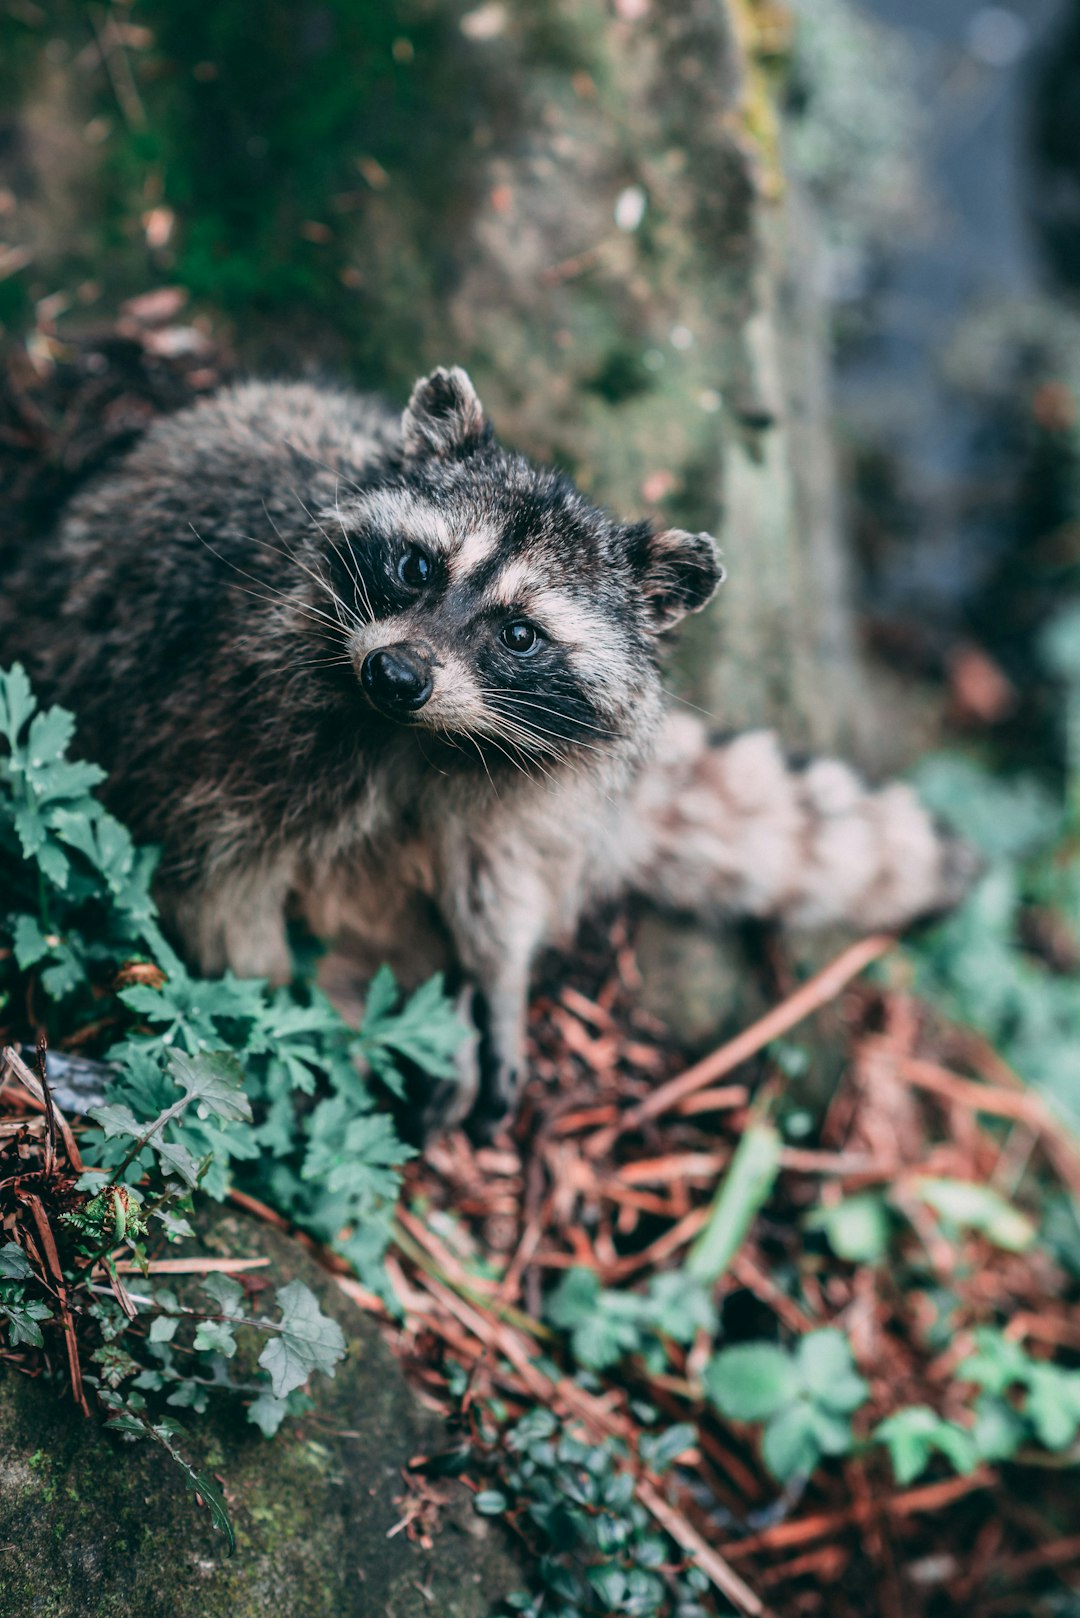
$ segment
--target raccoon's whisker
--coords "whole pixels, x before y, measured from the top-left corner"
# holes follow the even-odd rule
[[[526,769],[520,757],[514,757],[512,752],[500,745],[493,734],[489,732],[485,734],[485,739],[510,762],[513,767],[527,779],[529,779],[529,773]]]
[[[337,666],[352,667],[352,660],[349,656],[337,656],[305,660],[292,664],[292,668],[303,668]]]
[[[351,626],[342,617],[343,611],[347,611],[345,604],[334,589],[331,581],[327,580],[320,569],[317,582],[321,582],[322,586],[331,599],[335,615],[343,628],[351,631]],[[303,571],[308,571],[289,549],[263,498],[261,503],[266,517],[283,547],[282,553]],[[356,623],[360,620],[353,615]]]
[[[330,597],[343,628],[347,627],[340,617],[341,611],[349,612],[346,606],[322,573],[314,571],[303,562],[283,543],[283,548],[276,547],[256,536],[246,535],[245,537],[249,542],[260,546],[270,553],[281,556],[295,566],[321,588]],[[279,533],[267,511],[266,513],[276,533]],[[354,622],[359,625],[361,620],[353,613]]]
[[[315,515],[306,505],[294,487],[291,491],[305,514],[318,530],[328,544],[334,547],[334,542],[329,534]],[[356,613],[352,614],[358,625],[362,622]]]
[[[351,553],[349,537],[343,520],[340,513],[340,505],[335,491],[334,512],[342,532],[342,536],[345,547],[345,554],[343,558],[354,584],[354,589],[362,599],[362,604],[369,623],[374,623],[376,616],[359,565],[349,570],[347,560]]]
[[[500,706],[493,699],[488,702],[490,707],[502,716],[513,719],[523,732],[532,735],[549,737],[557,741],[564,741],[576,748],[583,748],[601,754],[606,750],[594,743],[585,741],[580,738],[564,738],[557,732],[540,725],[536,721]],[[552,748],[550,752],[555,753],[559,750]]]
[[[530,699],[535,697],[535,692],[518,691],[514,688],[500,687],[493,688],[489,694],[493,696],[507,696],[515,698],[518,705],[534,708],[543,713],[551,713],[550,705]],[[589,729],[600,735],[613,738],[618,736],[618,732],[582,719],[573,714],[565,713],[561,716],[568,722],[583,728]]]
[[[722,716],[713,711],[693,702],[671,689],[662,685],[661,690],[666,697],[719,724],[723,724],[725,722]]]
[[[497,733],[507,739],[513,739],[528,755],[556,757],[558,753],[541,735],[516,722],[511,716],[489,704],[489,710],[497,715],[501,723],[496,729]]]
[[[480,744],[475,737],[466,732],[464,737],[471,742],[479,758],[490,785],[497,798],[501,797]],[[449,733],[441,732],[451,744],[455,745]]]
[[[245,570],[218,551],[189,523],[191,531],[198,541],[217,558],[239,575],[261,586],[260,592],[241,586],[236,586],[242,593],[246,593],[270,605],[282,604],[318,624],[326,624],[344,644],[348,636],[340,633],[343,625],[320,609],[307,602],[303,602]]]

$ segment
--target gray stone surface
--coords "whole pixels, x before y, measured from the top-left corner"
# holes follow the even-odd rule
[[[462,1485],[429,1552],[390,1531],[401,1518],[402,1468],[412,1456],[447,1445],[443,1424],[420,1408],[374,1326],[297,1244],[262,1225],[222,1213],[212,1222],[200,1249],[240,1256],[266,1254],[275,1284],[299,1276],[344,1328],[350,1350],[333,1381],[318,1376],[311,1385],[317,1408],[301,1421],[291,1421],[268,1443],[232,1400],[191,1421],[187,1453],[223,1480],[237,1539],[236,1555],[227,1558],[223,1538],[193,1501],[177,1468],[150,1442],[125,1443],[79,1415],[54,1386],[9,1373],[0,1377],[0,1614],[12,1618],[391,1618],[482,1618],[525,1579],[511,1558],[503,1527],[473,1513]]]

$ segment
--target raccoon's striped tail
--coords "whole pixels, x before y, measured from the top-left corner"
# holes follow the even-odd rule
[[[862,931],[893,930],[949,910],[965,896],[981,867],[974,852],[935,820],[906,784],[868,788],[847,765],[827,758],[798,763],[786,758],[774,734],[760,730],[717,741],[695,720],[669,714],[657,755],[635,790],[624,848],[630,887],[659,905],[713,921],[743,916],[772,919],[800,929],[842,925]]]

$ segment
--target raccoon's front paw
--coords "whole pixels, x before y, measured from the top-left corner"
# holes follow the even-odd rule
[[[459,1020],[468,1031],[455,1054],[455,1074],[452,1079],[434,1081],[423,1109],[421,1127],[423,1139],[443,1134],[463,1125],[473,1110],[481,1093],[480,1034],[474,1018],[474,989],[467,985],[458,995],[455,1007]]]

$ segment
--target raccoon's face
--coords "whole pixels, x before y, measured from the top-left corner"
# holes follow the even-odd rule
[[[354,610],[348,652],[366,700],[386,719],[436,732],[452,744],[467,739],[488,764],[502,759],[519,766],[594,752],[624,754],[648,734],[659,705],[655,636],[710,599],[723,574],[710,536],[624,526],[587,502],[561,474],[539,469],[496,446],[469,378],[457,369],[437,372],[417,384],[403,419],[403,456],[400,474],[320,515],[327,530],[341,536],[330,562],[339,594]]]

